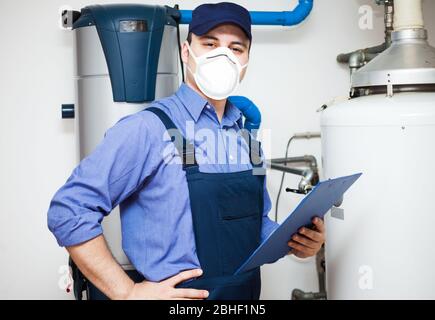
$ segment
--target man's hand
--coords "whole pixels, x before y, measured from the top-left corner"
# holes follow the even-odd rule
[[[291,247],[289,254],[293,254],[299,258],[307,258],[316,255],[320,250],[325,241],[325,228],[323,220],[319,218],[313,218],[314,229],[309,229],[304,227],[299,230],[299,233],[292,236],[292,240],[288,242],[289,247]]]
[[[134,285],[127,299],[132,300],[202,300],[207,298],[209,294],[208,291],[192,289],[180,289],[174,288],[179,284],[187,280],[201,276],[203,272],[199,269],[195,269],[182,272],[175,276],[159,283],[145,281]]]

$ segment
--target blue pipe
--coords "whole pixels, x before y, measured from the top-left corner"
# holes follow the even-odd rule
[[[230,102],[236,106],[243,114],[244,118],[245,116],[244,128],[250,131],[259,129],[262,121],[261,113],[259,109],[252,101],[247,98],[243,96],[231,96],[229,98]]]
[[[299,0],[299,4],[293,11],[275,12],[270,12],[252,11],[250,12],[252,20],[252,25],[266,25],[287,26],[291,26],[296,25],[300,23],[306,19],[311,12],[313,7],[313,0]],[[181,16],[180,24],[189,24],[192,19],[192,10],[180,10]]]

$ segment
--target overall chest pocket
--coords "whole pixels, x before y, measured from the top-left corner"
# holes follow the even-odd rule
[[[259,184],[251,183],[252,184],[243,183],[239,185],[233,185],[231,189],[233,193],[231,197],[219,203],[219,213],[221,221],[219,235],[222,252],[222,262],[223,274],[228,275],[233,274],[256,248],[259,244],[260,240],[263,207],[262,195],[263,191]]]
[[[216,189],[217,198],[218,224],[218,245],[220,249],[222,274],[225,275],[232,275],[255,249],[259,245],[261,232],[263,208],[263,189],[264,185],[260,177],[254,176],[251,174],[244,174],[242,178],[238,179],[229,179],[219,185],[219,189]]]
[[[231,181],[219,191],[219,210],[220,218],[225,221],[236,220],[251,218],[260,216],[262,212],[262,189],[258,183],[250,183],[246,181]]]

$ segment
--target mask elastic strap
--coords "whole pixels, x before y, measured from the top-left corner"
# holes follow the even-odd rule
[[[196,66],[198,65],[197,58],[195,55],[188,42],[186,40],[186,44],[188,48],[188,50],[195,62]],[[195,74],[192,70],[188,64],[186,64],[187,69],[192,75],[196,75]]]
[[[193,58],[195,62],[197,62],[197,58],[195,54],[191,48],[188,42],[186,42],[188,49],[189,52]]]
[[[188,71],[193,75],[195,75],[195,74],[192,70],[187,64],[186,66]]]

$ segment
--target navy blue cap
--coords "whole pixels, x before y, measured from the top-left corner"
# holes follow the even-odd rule
[[[214,28],[222,24],[230,23],[236,25],[242,29],[250,40],[252,40],[251,27],[251,17],[249,11],[243,7],[237,4],[228,2],[220,2],[222,3],[210,4],[204,4],[197,7],[192,13],[192,20],[189,26],[189,31],[198,36],[202,36]]]

